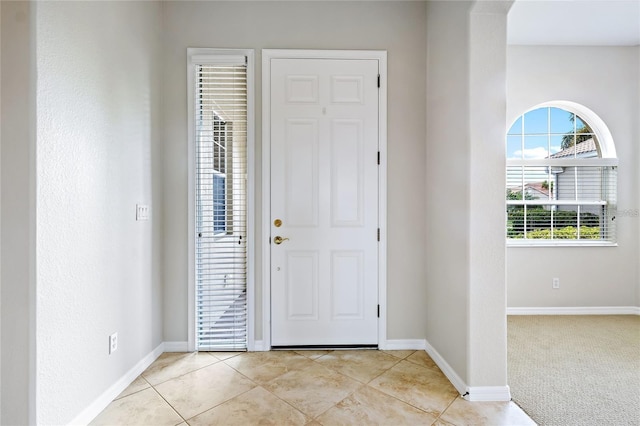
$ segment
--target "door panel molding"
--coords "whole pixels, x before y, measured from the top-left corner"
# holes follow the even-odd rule
[[[271,59],[372,59],[378,61],[381,85],[378,94],[378,147],[379,151],[378,196],[378,215],[380,239],[378,246],[378,298],[380,309],[378,324],[378,345],[380,349],[386,349],[387,319],[387,247],[386,243],[387,213],[387,94],[386,86],[387,76],[387,51],[316,50],[262,49],[262,242],[262,341],[251,345],[257,350],[271,350],[271,246],[270,242],[272,225],[270,221],[271,203],[271,139]],[[348,84],[353,86],[353,96],[338,101],[348,103],[357,102],[359,93],[358,82],[345,80],[335,82],[343,85]],[[305,100],[309,102],[314,98],[313,83],[309,81],[300,81],[300,96],[305,93],[305,84],[307,87]],[[296,101],[302,102],[303,98]]]

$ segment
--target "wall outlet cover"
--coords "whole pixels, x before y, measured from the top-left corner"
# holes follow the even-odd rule
[[[118,346],[118,334],[117,332],[112,334],[109,337],[109,354],[111,354],[117,350]]]

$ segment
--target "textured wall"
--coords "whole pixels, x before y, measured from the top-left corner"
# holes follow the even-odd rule
[[[528,109],[543,102],[554,100],[574,101],[592,110],[605,122],[611,132],[619,160],[618,177],[618,209],[626,213],[617,215],[618,247],[595,247],[507,248],[508,307],[595,307],[639,306],[640,256],[640,218],[631,214],[640,208],[640,168],[640,143],[638,128],[640,113],[638,47],[541,47],[511,46],[508,51],[508,125]],[[560,290],[552,290],[552,277],[560,277]]]
[[[470,162],[469,131],[469,39],[468,16],[470,5],[466,2],[430,2],[428,6],[427,36],[428,48],[427,66],[426,165],[426,212],[425,216],[427,249],[425,259],[428,294],[425,300],[427,340],[445,359],[464,381],[468,372],[468,355],[467,351],[469,314],[468,308],[469,254],[469,166]]]
[[[161,161],[158,139],[159,77],[160,4],[148,2],[42,2],[37,4],[36,18],[37,40],[37,139],[36,143],[37,177],[37,423],[64,424],[70,421],[162,342],[160,255],[161,208],[161,178],[156,167]],[[151,219],[147,222],[135,222],[135,203],[151,205]],[[118,331],[119,347],[115,353],[108,355],[108,335]]]
[[[470,190],[469,313],[469,374],[467,382],[470,386],[502,386],[503,397],[508,399],[507,382],[506,299],[504,219],[504,197],[505,175],[502,169],[505,163],[505,151],[501,142],[505,131],[506,111],[506,52],[507,12],[512,2],[497,2],[481,2],[475,5],[470,18],[471,47],[470,62]]]
[[[504,174],[504,150],[495,141],[503,138],[506,108],[505,78],[506,56],[506,16],[510,2],[487,2],[473,6],[471,2],[430,2],[428,6],[427,111],[426,202],[427,246],[426,260],[428,296],[426,300],[427,322],[427,340],[468,386],[493,386],[506,397],[506,333],[504,265],[505,257],[503,198]]]
[[[164,2],[165,19],[164,36],[164,88],[165,210],[165,341],[187,341],[187,204],[186,47],[247,48],[256,49],[256,160],[257,218],[261,217],[261,95],[261,48],[340,49],[371,49],[388,50],[388,338],[393,339],[419,339],[425,336],[425,312],[423,305],[426,295],[424,276],[425,241],[424,236],[424,173],[425,61],[426,8],[423,2]],[[257,293],[256,338],[261,339],[261,281],[258,275],[256,282]],[[256,270],[261,271],[261,231],[259,222],[255,233],[258,238]]]

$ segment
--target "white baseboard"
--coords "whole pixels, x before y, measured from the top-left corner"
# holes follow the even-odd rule
[[[486,386],[484,387],[467,387],[466,395],[464,395],[464,399],[474,402],[487,401],[511,401],[510,389],[509,386]]]
[[[425,350],[426,346],[426,339],[396,339],[394,340],[387,340],[378,346],[383,350]]]
[[[74,420],[69,423],[71,425],[87,425],[94,419],[147,368],[164,352],[164,344],[162,343],[147,355],[128,371],[123,376],[104,392],[92,403],[79,414]]]
[[[425,350],[427,353],[438,366],[456,389],[466,400],[475,402],[484,401],[511,401],[510,390],[508,386],[484,386],[470,387],[463,380],[434,348],[430,345],[428,341],[425,341],[426,348]]]
[[[640,307],[626,306],[614,306],[612,307],[517,307],[507,308],[507,315],[640,315]]]
[[[168,341],[170,342],[165,342],[163,343],[164,347],[163,352],[189,352],[188,347],[188,342],[184,341]]]
[[[425,350],[431,358],[445,375],[461,395],[466,394],[468,386],[466,384],[446,361],[428,341],[425,341]]]

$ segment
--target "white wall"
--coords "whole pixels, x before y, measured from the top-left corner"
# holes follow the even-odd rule
[[[507,373],[505,245],[504,232],[505,215],[504,208],[504,190],[506,177],[502,169],[506,155],[502,145],[495,142],[504,139],[506,111],[506,57],[507,17],[512,1],[481,2],[474,5],[470,19],[470,155],[469,186],[470,190],[469,269],[469,374],[466,382],[472,387],[495,386],[495,395],[487,398],[510,399],[507,383]],[[471,399],[483,398],[474,395],[475,390],[470,390]]]
[[[468,21],[470,2],[429,2],[427,14],[427,61],[426,172],[426,280],[428,291],[425,301],[427,340],[440,353],[463,380],[468,376],[467,344],[469,335],[468,325],[469,233],[469,172],[470,157],[469,148],[469,45],[469,34]]]
[[[67,424],[162,342],[162,322],[161,243],[162,179],[158,166],[161,162],[159,139],[159,112],[160,82],[159,51],[161,12],[160,4],[148,2],[42,2],[37,4],[35,17],[37,60],[37,134],[36,138],[37,220],[36,251],[37,273],[37,371],[37,422],[41,424]],[[135,222],[135,203],[151,205],[151,221]],[[108,335],[118,331],[119,347],[114,354],[108,355]]]
[[[640,151],[639,122],[640,84],[639,47],[544,47],[510,46],[508,50],[508,125],[529,108],[546,101],[565,100],[577,102],[593,110],[607,125],[613,137],[619,161],[618,176],[618,211],[637,211],[640,207]],[[640,217],[624,214],[617,214],[618,247],[507,248],[508,307],[601,307],[640,306]],[[553,277],[560,278],[560,290],[552,290],[551,282]]]
[[[341,49],[388,50],[388,233],[388,339],[423,339],[426,332],[426,313],[424,307],[426,296],[424,260],[425,256],[425,193],[424,144],[425,93],[426,9],[424,2],[164,2],[164,105],[163,109],[165,164],[165,295],[165,341],[187,341],[187,195],[186,47],[244,48],[256,49],[256,105],[261,105],[260,48]],[[257,110],[255,176],[261,177],[261,113]],[[256,282],[257,293],[256,338],[262,339],[261,302],[261,281],[258,275]],[[256,182],[257,218],[261,217],[261,181]],[[261,271],[261,241],[257,241],[257,271]],[[262,236],[259,221],[256,236]]]
[[[494,141],[504,139],[506,106],[505,79],[506,53],[506,15],[511,2],[429,2],[427,28],[427,109],[426,204],[427,248],[426,257],[428,296],[426,300],[427,322],[427,342],[444,358],[463,384],[469,386],[471,399],[479,398],[474,387],[490,387],[495,394],[486,398],[509,398],[506,380],[505,256],[503,198],[505,152]]]

